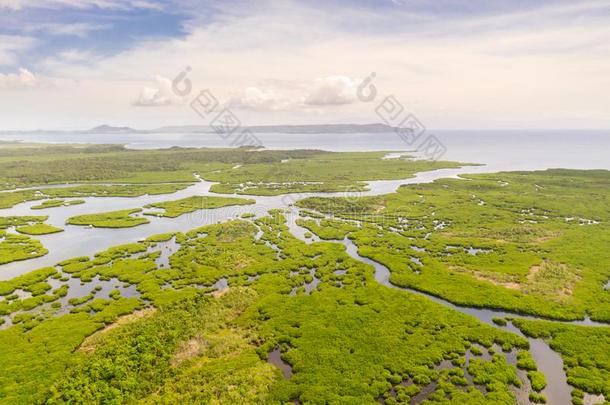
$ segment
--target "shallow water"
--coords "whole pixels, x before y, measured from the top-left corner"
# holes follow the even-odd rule
[[[184,232],[200,226],[222,222],[240,217],[243,213],[253,213],[257,216],[267,215],[267,210],[277,208],[287,210],[287,225],[296,236],[307,243],[320,241],[314,234],[310,239],[304,237],[306,230],[296,225],[298,213],[292,206],[297,200],[312,196],[358,196],[386,194],[395,191],[400,185],[431,182],[440,178],[455,177],[462,173],[479,173],[503,170],[529,170],[555,167],[578,168],[610,168],[610,159],[606,153],[610,148],[610,133],[549,133],[536,139],[529,134],[501,133],[471,136],[465,133],[446,134],[442,140],[448,148],[446,159],[486,163],[487,166],[467,167],[459,169],[446,169],[421,173],[410,179],[368,182],[370,191],[350,193],[300,193],[272,197],[240,196],[255,199],[256,204],[202,210],[176,218],[148,217],[151,223],[132,228],[118,229],[93,229],[65,224],[66,219],[72,216],[141,207],[150,203],[174,200],[194,195],[221,195],[208,192],[212,183],[203,181],[171,194],[127,198],[119,197],[85,197],[85,204],[32,211],[30,207],[42,201],[25,202],[9,209],[0,209],[0,216],[23,215],[49,215],[48,224],[64,228],[65,232],[37,237],[51,252],[42,257],[0,266],[0,280],[5,280],[76,256],[89,256],[113,246],[139,241],[155,234],[171,232]],[[307,135],[307,141],[300,145],[300,135],[262,134],[261,138],[267,147],[290,149],[316,147],[329,150],[406,150],[405,145],[393,138],[394,134],[352,134],[313,136],[319,143],[312,142],[312,136]],[[541,340],[529,339],[532,354],[549,382],[544,392],[551,404],[570,404],[570,388],[567,384],[562,359]],[[155,138],[147,135],[141,143],[134,138],[131,147],[186,146],[227,146],[201,143],[209,142],[199,136]],[[417,291],[405,289],[453,309],[472,316],[489,325],[500,328],[491,321],[493,317],[516,316],[508,312],[457,306],[445,300]],[[356,247],[349,239],[342,241],[351,257],[374,266],[376,280],[387,287],[397,288],[389,282],[390,272],[385,266],[359,255]],[[96,297],[103,297],[116,287],[116,279],[106,282],[94,281],[85,285],[70,285],[70,297],[87,295],[95,285],[101,284],[102,290],[96,293]],[[280,357],[280,353],[277,349],[269,354],[269,361],[281,368],[287,379],[293,371]],[[161,247],[162,254],[157,260],[158,266],[169,266],[169,255],[177,248],[174,239],[167,248]],[[608,326],[586,319],[572,323],[590,326]],[[127,287],[120,287],[124,296],[136,296],[138,292]],[[503,329],[520,334],[519,330],[509,323]],[[226,288],[226,280],[221,278],[215,287]],[[55,137],[55,142],[78,141],[73,139]],[[111,135],[102,138],[104,143],[115,142]],[[318,284],[310,286],[310,293]],[[530,319],[538,319],[530,316],[521,316]]]
[[[284,378],[289,379],[291,378],[293,373],[292,368],[288,363],[281,359],[281,353],[279,348],[276,348],[268,354],[268,362],[274,365],[279,368],[282,372]]]
[[[441,298],[407,288],[396,286],[390,282],[390,272],[388,268],[377,262],[359,255],[356,245],[350,240],[346,238],[342,243],[346,246],[347,253],[355,259],[375,267],[375,278],[379,283],[388,287],[404,290],[426,297],[440,304],[476,318],[480,321],[492,326],[515,333],[528,339],[530,346],[530,351],[536,362],[540,371],[544,373],[547,379],[547,387],[542,391],[547,397],[549,404],[566,405],[571,404],[571,389],[567,382],[567,378],[563,369],[563,361],[559,355],[551,349],[543,340],[526,337],[520,330],[509,323],[505,326],[496,325],[491,318],[511,316],[532,319],[539,319],[532,316],[519,315],[507,312],[458,306]],[[591,326],[607,327],[609,325],[588,320],[571,322],[569,323]]]
[[[427,183],[443,177],[454,177],[461,173],[470,172],[474,167],[466,167],[459,169],[444,169],[421,173],[411,179],[368,182],[370,191],[358,192],[328,193],[297,193],[278,196],[243,196],[211,193],[209,190],[213,182],[201,181],[185,189],[170,194],[158,195],[146,195],[138,197],[84,197],[85,204],[36,210],[31,210],[31,206],[40,204],[42,200],[25,202],[8,209],[0,209],[0,216],[39,215],[49,215],[46,223],[65,229],[62,233],[36,236],[49,251],[47,255],[25,261],[0,265],[0,280],[6,280],[42,267],[53,266],[61,261],[80,256],[92,256],[96,253],[116,245],[136,242],[153,235],[171,232],[185,232],[198,227],[238,218],[245,213],[253,213],[257,216],[265,216],[270,209],[291,209],[288,221],[296,221],[296,211],[290,208],[297,200],[313,196],[338,197],[376,195],[391,193],[403,184]],[[204,209],[175,218],[147,216],[151,223],[129,228],[114,229],[100,228],[92,228],[65,224],[66,220],[73,216],[119,210],[139,208],[152,203],[181,199],[194,195],[227,196],[253,199],[257,202],[251,205],[233,206],[214,209]]]

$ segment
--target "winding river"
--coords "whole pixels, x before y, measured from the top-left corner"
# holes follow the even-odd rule
[[[25,202],[8,209],[0,209],[0,216],[35,215],[48,215],[48,224],[64,228],[65,232],[37,237],[49,251],[47,255],[25,261],[0,265],[0,280],[6,280],[42,267],[55,265],[59,262],[78,256],[92,256],[98,252],[116,245],[136,242],[152,235],[169,232],[184,232],[204,225],[222,222],[239,217],[245,213],[253,213],[257,216],[265,216],[270,209],[288,210],[288,226],[295,236],[309,243],[317,238],[309,239],[304,237],[306,230],[295,224],[298,213],[292,204],[299,199],[316,196],[325,197],[369,196],[392,193],[402,184],[428,183],[441,178],[456,177],[460,174],[490,171],[484,167],[466,167],[458,169],[445,169],[420,173],[410,179],[368,182],[369,190],[365,192],[347,193],[306,193],[275,196],[238,196],[255,199],[255,205],[233,206],[215,209],[204,209],[175,218],[149,216],[150,223],[132,228],[116,229],[95,229],[65,224],[67,218],[72,216],[118,210],[139,208],[152,203],[179,199],[194,195],[237,196],[233,195],[211,193],[210,188],[213,183],[202,180],[184,189],[171,194],[159,195],[147,195],[133,198],[113,197],[85,197],[85,204],[32,211],[30,206],[37,205],[40,201]],[[543,340],[528,338],[531,352],[548,383],[544,391],[550,404],[571,404],[570,387],[567,383],[562,360]],[[501,327],[492,322],[492,317],[517,316],[507,312],[458,306],[440,298],[421,292],[393,285],[390,281],[390,271],[384,265],[359,255],[357,246],[348,238],[337,242],[345,245],[347,253],[352,257],[374,267],[376,280],[383,285],[392,288],[399,288],[428,298],[439,304],[475,317],[483,323],[524,336],[519,330],[510,324]],[[572,323],[589,326],[609,326],[586,319]],[[532,316],[517,315],[529,319],[539,319]]]

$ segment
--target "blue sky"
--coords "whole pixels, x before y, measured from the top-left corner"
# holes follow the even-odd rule
[[[37,69],[36,61],[49,57],[61,52],[77,49],[107,55],[117,54],[135,45],[144,39],[161,39],[184,36],[183,24],[189,16],[175,9],[165,9],[126,7],[128,8],[98,7],[92,4],[77,7],[49,2],[39,7],[25,7],[18,9],[5,9],[0,16],[1,35],[30,37],[34,38],[34,45],[15,55],[20,66],[32,69]],[[3,66],[3,70],[7,70],[11,66]]]
[[[234,109],[247,123],[362,122],[376,121],[372,106],[358,101],[353,94],[364,77],[375,71],[381,95],[395,94],[407,108],[433,128],[610,128],[610,1],[442,0],[227,1],[155,0],[0,0],[0,121],[6,129],[77,128],[106,123],[148,128],[162,125],[201,124],[188,107],[189,98],[171,93],[171,80],[189,65],[195,89],[209,88],[222,103]]]
[[[254,3],[232,1],[222,3],[201,1],[197,2],[148,1],[144,2],[116,1],[29,1],[7,0],[0,16],[0,31],[2,35],[32,38],[32,46],[14,54],[16,64],[29,69],[36,69],[38,60],[50,57],[63,51],[79,50],[108,56],[122,52],[144,40],[178,38],[189,35],[185,26],[192,22],[199,24],[212,24],[229,4],[233,12],[239,14],[241,8],[248,10]],[[313,8],[325,9],[330,13],[340,13],[347,8],[374,13],[380,16],[404,12],[439,18],[455,18],[497,14],[508,11],[529,8],[536,4],[543,6],[544,2],[518,1],[399,1],[372,1],[366,0],[333,2],[310,0],[301,3]],[[376,20],[371,20],[369,25],[364,25],[362,20],[347,20],[337,26],[339,30],[352,31],[366,29],[370,35],[379,35],[390,32],[401,32],[406,29],[405,24],[418,23],[418,18],[406,16],[402,22],[381,24]],[[4,73],[10,71],[11,65],[0,66]]]

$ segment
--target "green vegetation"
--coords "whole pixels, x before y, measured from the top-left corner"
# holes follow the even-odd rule
[[[133,227],[151,222],[147,218],[134,216],[133,215],[143,211],[140,209],[129,209],[127,210],[123,210],[94,214],[75,216],[67,219],[66,223],[72,225],[90,226],[98,228],[124,228]]]
[[[517,366],[518,368],[530,371],[538,370],[535,361],[527,351],[521,351],[517,353]]]
[[[344,221],[322,218],[324,219],[297,219],[296,223],[314,233],[322,239],[329,240],[343,240],[347,234],[356,230],[356,226]]]
[[[77,258],[60,263],[61,271],[86,282],[97,276],[104,280],[115,279],[135,286],[158,310],[137,311],[117,321],[116,327],[93,334],[101,327],[140,307],[140,299],[92,299],[91,295],[73,301],[73,313],[59,317],[37,318],[14,315],[21,322],[0,333],[2,347],[11,348],[0,355],[5,368],[0,372],[0,399],[12,403],[50,402],[283,403],[298,399],[303,403],[343,401],[374,404],[380,396],[390,403],[407,402],[433,382],[437,385],[427,397],[430,402],[513,403],[512,386],[522,386],[514,367],[499,353],[490,360],[478,358],[466,363],[466,352],[477,347],[528,348],[524,338],[482,324],[472,318],[418,296],[380,286],[373,279],[373,269],[347,255],[342,245],[328,242],[305,244],[290,234],[282,216],[274,211],[271,217],[256,219],[256,225],[242,220],[198,228],[186,234],[161,235],[139,243],[115,247],[90,258]],[[171,268],[156,268],[154,244],[175,237],[181,248],[170,257]],[[17,288],[33,288],[58,270],[52,268],[11,281],[3,290],[9,295]],[[272,348],[280,348],[282,358],[289,363],[294,374],[289,380],[282,377],[280,370],[265,361]],[[209,286],[221,278],[227,278],[230,291],[211,297]],[[466,375],[488,388],[486,395],[467,382]],[[320,283],[310,292],[302,288],[316,277]],[[453,367],[438,368],[442,360],[452,360]],[[256,241],[257,226],[264,234]],[[42,349],[52,352],[41,356]]]
[[[208,180],[221,182],[212,186],[211,191],[222,193],[233,193],[255,195],[277,195],[287,193],[316,192],[348,192],[361,191],[365,189],[364,180],[389,180],[413,177],[418,172],[449,168],[457,168],[461,165],[454,162],[413,160],[407,156],[399,159],[382,159],[387,152],[375,152],[325,153],[312,151],[306,158],[293,158],[289,160],[242,165],[207,173],[203,176]]]
[[[400,179],[412,177],[416,172],[459,167],[458,163],[448,162],[417,161],[406,157],[398,159],[382,159],[386,152],[335,153],[312,150],[275,151],[269,150],[253,151],[246,148],[230,149],[210,149],[176,148],[161,150],[129,150],[117,145],[90,145],[86,147],[65,145],[59,147],[37,145],[27,148],[6,148],[0,157],[0,188],[8,189],[69,182],[102,182],[129,183],[135,186],[139,183],[160,186],[164,183],[193,183],[193,173],[199,173],[204,179],[223,183],[212,186],[214,192],[237,192],[242,194],[273,195],[291,192],[320,191],[355,191],[364,189],[364,180]],[[27,190],[0,194],[0,207],[9,207],[21,202],[35,199],[85,197],[86,193],[78,194],[51,192],[59,189]]]
[[[67,285],[50,292],[52,286],[47,282],[49,278],[57,275],[57,271],[52,267],[37,270],[10,280],[0,282],[0,296],[5,296],[4,300],[0,301],[0,315],[8,315],[13,314],[19,311],[30,311],[44,304],[54,302],[67,294]],[[27,329],[34,327],[41,319],[33,318],[25,322],[23,326]],[[30,293],[31,297],[22,298],[17,294],[17,290]],[[17,323],[14,318],[12,323]]]
[[[0,217],[0,229],[6,229],[10,227],[18,227],[22,226],[42,223],[48,219],[48,216],[13,216],[9,217]]]
[[[196,196],[192,196],[180,200],[156,203],[148,205],[144,208],[154,208],[163,209],[164,213],[144,213],[147,215],[154,215],[174,218],[184,214],[204,209],[211,209],[234,205],[242,205],[255,204],[254,200],[249,199],[222,197]]]
[[[507,323],[506,319],[499,317],[493,317],[492,320],[496,325],[503,326],[507,325]]]
[[[582,392],[599,395],[603,394],[606,398],[610,398],[610,328],[604,327],[589,327],[555,323],[547,321],[533,321],[521,319],[513,319],[513,324],[522,330],[526,335],[536,338],[541,338],[548,342],[551,348],[560,354],[563,359],[569,384],[576,389],[573,393],[574,403],[576,404],[582,401]],[[531,383],[534,385],[534,378]]]
[[[0,229],[6,229],[13,226],[17,232],[30,235],[41,235],[59,232],[63,230],[43,223],[48,219],[48,216],[12,216],[10,217],[0,217]]]
[[[5,403],[325,403],[417,403],[515,404],[515,391],[531,384],[530,402],[543,403],[546,380],[528,350],[527,340],[414,294],[382,286],[373,279],[373,268],[348,256],[343,245],[329,241],[351,238],[362,255],[389,266],[393,284],[434,294],[459,304],[512,311],[562,319],[591,318],[610,321],[610,296],[603,286],[610,280],[610,172],[551,170],[545,172],[474,175],[399,188],[396,194],[362,198],[312,198],[301,201],[298,224],[325,241],[305,243],[292,235],[279,209],[262,218],[246,214],[241,219],[199,228],[186,233],[168,233],[102,251],[92,257],[77,257],[0,283],[0,322],[12,325],[0,331],[0,402]],[[459,166],[455,163],[381,158],[385,153],[332,153],[317,151],[269,151],[190,149],[131,151],[119,146],[61,146],[19,145],[0,150],[0,189],[32,188],[0,193],[0,207],[11,207],[23,201],[44,200],[34,210],[70,204],[64,199],[173,193],[196,181],[195,173],[207,180],[220,182],[212,190],[244,194],[274,195],[289,192],[363,190],[365,180],[407,178],[420,171]],[[610,329],[513,318],[493,318],[497,327],[511,322],[529,336],[545,339],[563,357],[575,405],[583,402],[584,393],[610,395]],[[252,199],[195,196],[148,205],[163,213],[126,210],[71,217],[67,223],[97,227],[130,227],[149,222],[143,215],[175,217],[204,208],[252,204]],[[9,234],[7,228],[33,233],[50,230],[45,217],[0,217],[0,264],[46,254],[41,244],[25,236]],[[100,285],[72,295],[72,282],[112,283],[108,299],[99,298]],[[177,246],[169,257],[169,267],[156,265],[169,246]],[[39,186],[68,182],[81,185],[44,189]],[[122,298],[121,291],[128,285],[138,298]]]
[[[16,261],[25,260],[46,255],[48,252],[39,241],[31,239],[25,236],[8,233],[4,230],[11,227],[15,227],[15,230],[20,233],[30,235],[41,235],[59,232],[63,230],[43,223],[49,218],[46,216],[11,216],[9,217],[0,217],[0,265]]]
[[[16,228],[16,231],[23,234],[32,235],[43,235],[61,232],[63,231],[63,229],[46,224],[42,223],[31,225],[26,225]]]
[[[22,202],[47,199],[57,199],[81,197],[136,197],[145,195],[164,194],[172,193],[185,188],[190,184],[185,183],[179,184],[150,184],[116,185],[83,185],[71,187],[36,189],[7,192],[0,192],[0,208],[9,208]]]
[[[129,150],[120,145],[90,145],[86,147],[67,145],[55,146],[45,145],[29,148],[0,148],[0,186],[8,189],[49,184],[84,182],[147,183],[161,183],[176,182],[193,183],[193,172],[205,173],[221,169],[230,169],[237,164],[250,164],[278,162],[284,159],[302,159],[325,153],[320,151],[253,151],[243,148],[234,149],[176,148],[157,150]]]
[[[20,324],[4,330],[0,330],[0,345],[5,349],[0,352],[0,362],[3,366],[0,375],[0,402],[18,404],[34,403],[43,399],[49,383],[61,377],[66,367],[75,357],[74,351],[86,336],[113,321],[119,316],[131,312],[141,304],[135,299],[122,299],[117,301],[113,301],[102,310],[92,315],[85,313],[71,314],[46,320],[29,329]]]
[[[545,375],[538,371],[529,371],[528,374],[527,374],[532,386],[532,389],[539,392],[540,391],[546,387],[546,380]]]
[[[152,316],[101,336],[95,342],[89,355],[80,355],[76,363],[62,379],[52,387],[50,401],[89,403],[102,401],[127,402],[199,403],[206,403],[213,399],[223,403],[240,402],[262,402],[267,396],[268,387],[276,377],[272,366],[261,361],[246,336],[246,332],[238,329],[227,329],[227,324],[249,305],[255,297],[251,291],[238,290],[218,300],[206,297],[179,302]],[[218,389],[233,384],[241,389],[237,390]],[[193,362],[193,357],[199,357],[197,362]],[[136,384],[124,384],[131,381]],[[101,379],[97,376],[107,376]]]
[[[610,279],[610,251],[606,248],[610,242],[610,171],[592,171],[548,170],[543,172],[469,175],[462,179],[443,179],[433,183],[403,186],[396,193],[383,196],[352,199],[309,198],[298,203],[303,208],[333,215],[332,222],[319,222],[323,229],[314,229],[312,219],[300,223],[316,233],[342,237],[343,232],[337,233],[336,221],[344,220],[349,228],[354,221],[362,226],[347,235],[358,245],[360,254],[382,263],[391,269],[391,280],[394,284],[427,292],[463,305],[498,309],[562,319],[578,319],[589,313],[592,319],[610,321],[610,296],[602,286]]]
[[[173,193],[179,190],[186,188],[189,184],[134,184],[132,185],[82,185],[73,187],[61,188],[51,188],[43,190],[44,194],[50,197],[61,197],[65,198],[76,197],[88,197],[92,196],[99,197],[136,197],[146,195],[155,195]]]
[[[0,265],[16,261],[25,260],[46,255],[48,252],[39,241],[31,239],[28,237],[21,235],[9,234],[4,231],[0,230]]]
[[[545,395],[535,392],[531,392],[529,395],[529,400],[534,403],[546,403],[546,399]]]
[[[525,351],[519,351],[517,354],[517,367],[524,370],[527,370],[527,375],[532,387],[533,391],[539,392],[546,387],[546,381],[545,376],[541,372],[537,371],[537,366],[534,359],[529,352]]]
[[[50,200],[45,200],[40,204],[32,206],[31,209],[35,210],[51,208],[65,206],[69,206],[83,204],[86,202],[80,199],[73,200],[55,199]]]
[[[0,295],[8,295],[13,293],[17,289],[22,289],[26,291],[30,290],[29,286],[42,282],[57,273],[55,269],[50,267],[41,269],[19,276],[7,281],[0,281]]]

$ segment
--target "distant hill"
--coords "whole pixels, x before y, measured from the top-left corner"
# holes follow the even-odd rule
[[[121,126],[123,127],[117,127],[104,124],[105,125],[100,125],[93,128],[87,131],[87,132],[96,133],[137,133],[142,132],[129,127]]]

